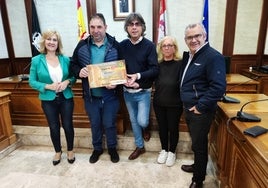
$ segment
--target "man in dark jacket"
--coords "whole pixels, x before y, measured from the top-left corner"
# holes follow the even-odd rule
[[[126,84],[124,84],[124,97],[130,120],[135,139],[136,148],[130,155],[128,159],[133,160],[137,158],[142,154],[145,153],[144,140],[149,141],[150,137],[150,133],[147,128],[149,124],[149,118],[151,99],[151,95],[152,85],[154,80],[158,74],[159,70],[157,59],[157,55],[155,45],[151,41],[144,37],[146,28],[145,22],[143,18],[140,14],[136,13],[130,13],[125,20],[124,28],[127,33],[128,38],[120,42],[119,53],[121,59],[125,59],[128,79]]]
[[[212,121],[213,121],[215,113],[217,107],[217,103],[222,97],[225,92],[226,86],[226,75],[224,57],[219,52],[212,48],[206,40],[206,31],[203,25],[198,23],[199,24],[191,24],[186,27],[185,32],[185,41],[189,49],[189,52],[185,52],[183,56],[182,72],[181,77],[181,86],[180,93],[183,104],[186,121],[192,141],[192,149],[194,153],[194,164],[190,165],[182,165],[182,170],[188,172],[193,172],[192,182],[190,188],[202,187],[205,179],[207,163],[208,161],[208,135]]]
[[[98,161],[99,157],[103,152],[102,144],[103,134],[103,130],[106,136],[108,152],[111,158],[111,161],[115,163],[119,161],[119,156],[116,149],[117,143],[116,120],[116,116],[119,109],[119,100],[114,85],[96,88],[90,88],[88,80],[88,72],[87,65],[91,64],[95,64],[117,60],[118,60],[118,43],[115,38],[106,33],[107,26],[103,14],[97,13],[89,19],[90,34],[88,38],[80,41],[74,51],[71,61],[71,69],[76,77],[82,79],[83,95],[85,108],[90,120],[92,135],[92,142],[94,149],[89,161],[90,163],[94,163]]]

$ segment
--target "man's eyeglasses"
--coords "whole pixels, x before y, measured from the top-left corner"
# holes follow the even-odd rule
[[[128,26],[132,27],[136,26],[137,27],[141,26],[141,23],[139,22],[131,22],[133,23],[129,23]]]
[[[173,47],[175,45],[169,44],[165,45],[160,46],[163,48],[168,48],[168,49]]]
[[[189,36],[188,36],[184,38],[188,41],[192,41],[194,38],[196,40],[201,38],[203,35],[204,34],[195,34],[197,35]]]

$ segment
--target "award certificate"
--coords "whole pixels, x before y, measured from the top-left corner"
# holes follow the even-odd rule
[[[119,60],[117,61],[107,62],[96,64],[87,65],[88,70],[89,74],[88,78],[89,82],[90,88],[104,87],[110,85],[115,85],[122,84],[126,83],[127,78],[126,73],[125,61],[123,60]]]

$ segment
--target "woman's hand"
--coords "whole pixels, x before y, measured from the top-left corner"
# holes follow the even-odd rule
[[[58,83],[56,90],[56,92],[61,92],[65,90],[68,86],[70,83],[70,81],[69,80],[65,80],[65,81]]]
[[[45,85],[45,89],[56,91],[58,87],[58,83],[53,83],[51,84],[47,84]]]

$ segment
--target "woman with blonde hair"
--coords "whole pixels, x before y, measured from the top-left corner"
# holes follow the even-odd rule
[[[181,66],[181,58],[179,54],[178,46],[175,38],[170,36],[165,36],[160,42],[157,46],[158,59],[159,63],[159,74],[155,82],[155,91],[153,101],[153,105],[157,121],[159,128],[159,134],[161,145],[161,150],[157,159],[157,162],[161,164],[165,163],[168,166],[173,166],[175,162],[176,158],[176,148],[178,143],[179,135],[179,123],[180,117],[182,113],[182,105],[179,94],[180,94],[179,74]]]
[[[73,117],[73,111],[74,107],[73,94],[72,90],[70,86],[75,83],[76,79],[69,73],[70,60],[68,56],[63,55],[61,38],[58,32],[54,30],[47,30],[42,35],[40,42],[40,54],[32,58],[29,79],[29,84],[31,87],[39,92],[39,98],[41,101],[41,105],[46,117],[50,131],[50,136],[56,153],[52,162],[54,166],[60,163],[62,151],[60,131],[61,125],[64,131],[67,145],[67,161],[72,164],[75,160],[73,149],[74,138]]]

